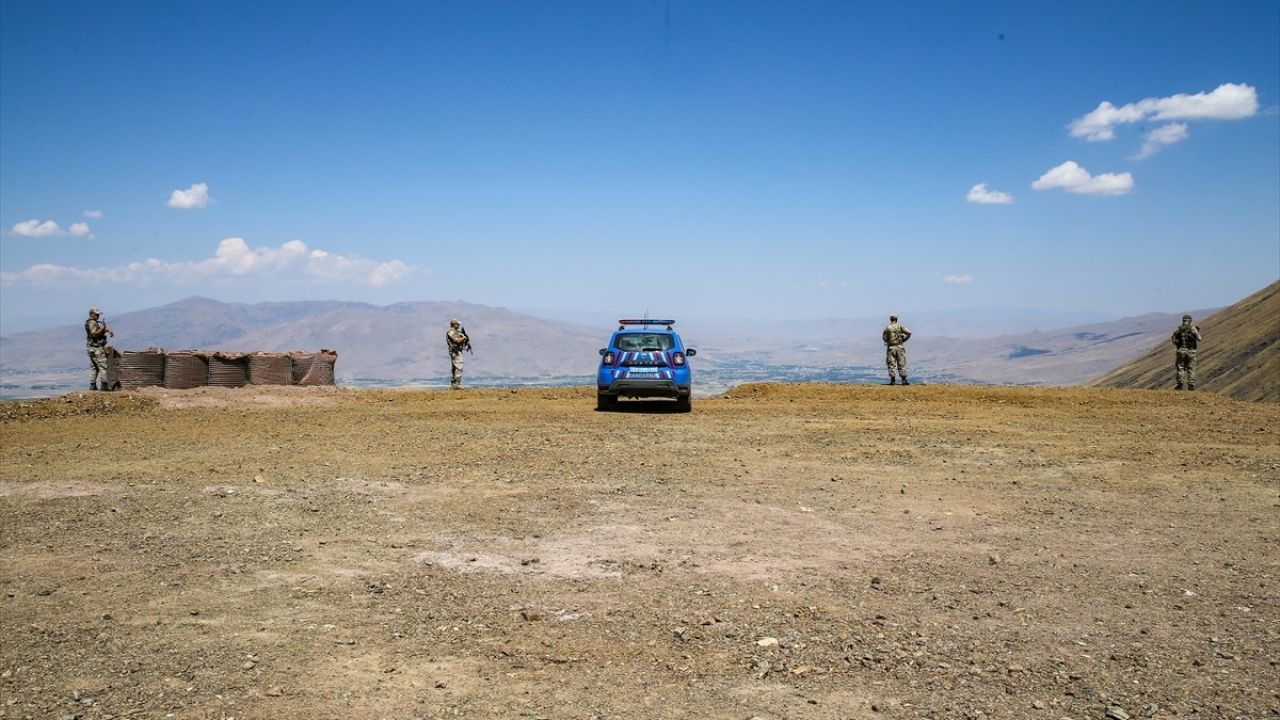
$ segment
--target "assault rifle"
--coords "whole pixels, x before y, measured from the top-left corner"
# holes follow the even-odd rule
[[[469,353],[473,353],[470,337],[465,328],[465,326],[459,325],[459,329],[465,338],[466,336],[466,342],[463,344],[462,348]]]
[[[104,339],[109,336],[114,337],[114,332],[107,324],[105,317],[99,313],[98,321],[102,326],[102,335]]]

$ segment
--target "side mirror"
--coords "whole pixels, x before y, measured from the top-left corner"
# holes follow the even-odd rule
[[[607,351],[607,348],[601,348],[599,351],[599,355],[603,356]]]
[[[696,349],[688,348],[685,352],[685,356],[692,357],[697,355]]]

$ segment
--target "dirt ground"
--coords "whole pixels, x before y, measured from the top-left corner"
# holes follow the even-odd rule
[[[212,389],[78,395],[0,407],[0,718],[719,718],[747,720],[867,718],[1275,718],[1280,699],[1280,406],[1174,392],[922,386],[751,385],[696,402],[687,416],[652,402],[596,413],[591,390],[374,391],[339,388]]]

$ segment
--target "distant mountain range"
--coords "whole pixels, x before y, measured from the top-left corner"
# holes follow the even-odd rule
[[[1211,316],[1196,320],[1205,338],[1197,358],[1197,390],[1223,394],[1242,400],[1280,402],[1280,280],[1266,288]],[[1169,389],[1175,385],[1174,361],[1175,352],[1170,342],[1171,327],[1147,352],[1091,381],[1090,385],[1122,388]]]
[[[339,381],[374,380],[401,382],[445,377],[449,366],[444,337],[450,318],[459,318],[468,329],[477,352],[466,357],[468,378],[508,378],[589,376],[598,360],[596,350],[602,341],[601,331],[522,315],[500,308],[457,302],[419,302],[380,306],[362,303],[327,301],[242,304],[192,297],[168,305],[106,318],[114,332],[113,345],[119,350],[142,350],[152,346],[168,350],[195,349],[253,351],[338,350],[336,372]],[[13,384],[13,377],[78,372],[87,369],[82,326],[76,324],[0,337],[0,379]]]
[[[448,363],[443,336],[449,320],[457,316],[470,331],[476,351],[467,357],[466,379],[480,384],[588,384],[612,325],[592,326],[540,318],[501,308],[461,302],[416,302],[382,306],[353,302],[322,301],[239,304],[194,297],[156,308],[107,317],[118,350],[141,350],[146,348],[275,351],[334,349],[338,352],[337,379],[342,384],[431,385],[446,383]],[[972,311],[903,317],[916,334],[908,346],[913,378],[927,382],[1048,385],[1080,384],[1130,360],[1166,338],[1183,313],[1159,313],[1055,329],[998,334],[999,328],[1027,326],[1033,316],[1007,311]],[[735,326],[681,321],[685,343],[700,350],[694,364],[702,393],[754,380],[878,382],[884,373],[880,332],[885,318],[758,323]],[[0,392],[7,396],[78,388],[87,372],[82,326],[78,323],[0,337]],[[991,337],[972,337],[984,327],[993,331]],[[1195,310],[1197,318],[1213,311]]]
[[[1063,386],[1079,384],[1131,359],[1168,334],[1179,321],[1181,313],[1151,313],[1135,317],[1048,330],[1040,330],[984,337],[951,337],[935,335],[921,329],[930,325],[907,322],[914,334],[908,345],[908,359],[913,377],[938,382]],[[816,325],[809,324],[805,333],[797,332],[803,326],[794,326],[790,338],[780,327],[777,332],[748,335],[710,335],[714,340],[699,358],[705,366],[724,368],[751,365],[767,368],[837,368],[857,366],[872,380],[884,375],[884,349],[879,337],[884,320],[845,321],[844,327],[856,330],[835,335],[835,325],[821,333]],[[1213,311],[1195,310],[1196,315]]]

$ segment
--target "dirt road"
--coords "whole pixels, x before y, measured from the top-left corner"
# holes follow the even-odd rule
[[[1265,718],[1280,705],[1280,406],[1169,392],[987,388],[756,385],[696,403],[688,416],[646,403],[598,414],[590,390],[361,391],[340,388],[214,389],[95,395],[0,405],[0,718],[795,718]]]

